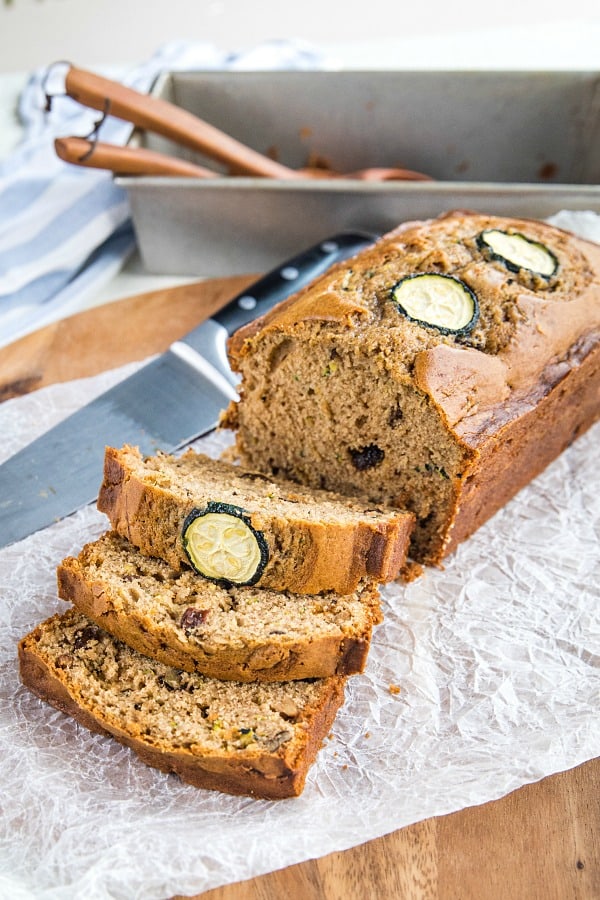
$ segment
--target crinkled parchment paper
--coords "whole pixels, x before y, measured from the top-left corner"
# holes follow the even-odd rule
[[[65,605],[56,598],[54,569],[62,558],[105,530],[106,519],[91,507],[0,552],[2,642],[0,646],[0,750],[1,756],[0,897],[163,899],[177,892],[191,894],[355,845],[421,819],[495,799],[522,785],[576,765],[600,753],[600,425],[581,438],[451,557],[444,571],[429,570],[414,584],[385,588],[385,622],[376,630],[366,674],[350,679],[344,705],[298,799],[267,802],[200,791],[145,766],[132,753],[109,738],[93,735],[30,695],[18,682],[16,641],[42,619]],[[0,407],[1,455],[5,456],[131,370],[127,368],[92,379],[48,388]],[[200,445],[216,456],[227,439],[223,434]]]

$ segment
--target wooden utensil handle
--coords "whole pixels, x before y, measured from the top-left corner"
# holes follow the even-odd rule
[[[122,147],[100,142],[94,142],[87,138],[73,137],[55,139],[55,150],[58,156],[65,161],[76,165],[109,170],[116,174],[147,175],[164,175],[208,178],[217,177],[215,172],[187,161],[143,148]]]
[[[70,67],[65,78],[65,88],[68,95],[86,106],[102,111],[149,131],[160,134],[176,142],[200,152],[225,164],[235,173],[268,176],[278,178],[302,178],[297,172],[270,159],[188,112],[164,100],[140,93],[113,81],[76,67]]]

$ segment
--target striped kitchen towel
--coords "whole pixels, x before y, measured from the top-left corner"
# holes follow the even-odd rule
[[[18,109],[24,136],[16,150],[0,164],[0,347],[41,326],[82,308],[89,297],[118,272],[136,245],[126,192],[116,187],[109,173],[69,165],[56,157],[53,144],[56,136],[89,134],[101,114],[85,108],[65,96],[54,96],[50,111],[46,111],[46,90],[54,93],[48,69],[41,69],[32,74],[21,96]],[[101,73],[141,91],[148,91],[161,71],[204,69],[315,69],[325,65],[318,51],[299,41],[269,41],[245,52],[225,53],[210,45],[178,41],[163,46],[148,62],[127,71],[105,71]],[[132,126],[111,117],[102,126],[102,141],[122,144],[127,141]]]

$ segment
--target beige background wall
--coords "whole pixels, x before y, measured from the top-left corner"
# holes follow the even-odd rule
[[[241,50],[267,39],[297,37],[341,52],[344,64],[418,66],[432,67],[457,58],[465,67],[499,65],[502,59],[518,58],[521,65],[537,65],[549,43],[562,36],[561,51],[555,67],[593,66],[592,47],[600,47],[600,2],[589,0],[504,0],[503,4],[483,0],[407,2],[400,0],[177,0],[14,0],[8,5],[0,0],[0,72],[22,72],[63,57],[87,65],[142,61],[166,40],[181,38],[206,41],[224,50]],[[476,37],[468,43],[451,44],[455,35]],[[581,20],[587,20],[585,46],[581,46]],[[506,41],[507,29],[513,30],[512,47]],[[595,53],[595,67],[600,68],[600,49]],[[596,42],[591,39],[596,27]]]

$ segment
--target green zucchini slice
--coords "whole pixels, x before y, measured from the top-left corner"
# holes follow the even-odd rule
[[[245,585],[255,584],[261,577],[269,557],[268,546],[263,533],[253,528],[249,518],[241,508],[229,504],[210,501],[204,509],[193,509],[184,521],[182,532],[182,541],[185,552],[192,566],[197,573],[213,581]]]
[[[556,257],[548,247],[541,243],[528,238],[524,234],[493,229],[482,231],[476,240],[480,250],[485,250],[490,257],[503,263],[510,271],[517,272],[523,269],[547,279],[555,274],[559,265]]]
[[[465,334],[471,331],[479,317],[479,306],[476,295],[464,282],[454,276],[435,273],[416,273],[405,277],[392,288],[393,299],[399,310],[409,319],[423,325],[435,328],[445,334]]]

